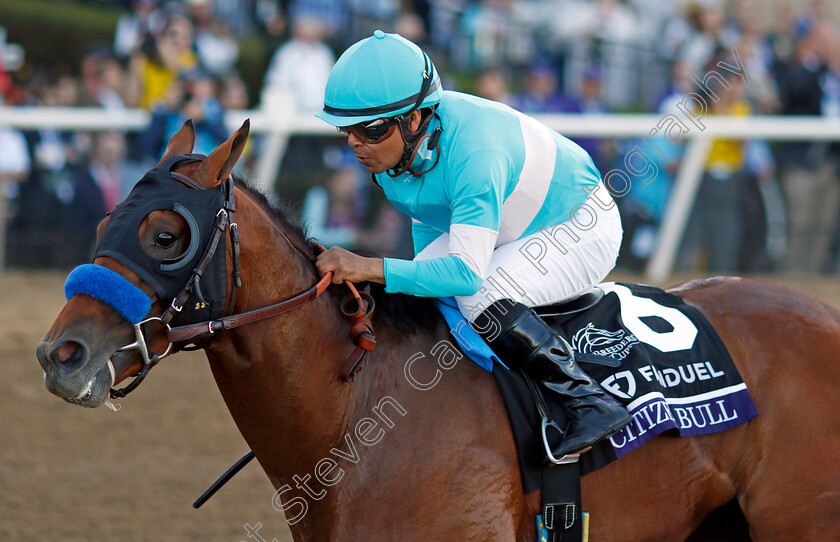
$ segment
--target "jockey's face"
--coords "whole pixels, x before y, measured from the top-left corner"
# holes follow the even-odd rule
[[[347,129],[348,144],[353,150],[358,160],[369,172],[377,174],[397,166],[403,156],[405,144],[399,127],[395,125],[390,128],[386,134],[375,141],[371,141],[358,133],[356,129]],[[416,110],[410,114],[409,127],[412,132],[419,129],[421,117],[420,112]]]

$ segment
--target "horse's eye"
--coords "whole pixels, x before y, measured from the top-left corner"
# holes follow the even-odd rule
[[[163,232],[156,235],[155,240],[155,246],[162,248],[167,249],[172,247],[176,241],[176,237],[172,234],[168,232]]]

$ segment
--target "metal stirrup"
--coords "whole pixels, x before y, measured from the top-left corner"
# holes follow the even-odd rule
[[[566,454],[559,458],[555,457],[547,438],[547,428],[551,427],[557,431],[561,436],[561,438],[565,436],[565,432],[550,416],[541,394],[529,375],[522,370],[520,373],[528,386],[534,399],[536,407],[542,419],[541,426],[541,430],[542,438],[547,459],[555,465],[574,463],[578,461],[580,454]]]

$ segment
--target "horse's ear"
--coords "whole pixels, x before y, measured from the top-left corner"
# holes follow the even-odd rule
[[[192,120],[188,119],[184,124],[180,130],[171,138],[159,163],[174,155],[185,154],[190,154],[193,150],[195,139],[195,129]]]
[[[241,155],[247,142],[250,128],[250,120],[246,119],[241,127],[224,143],[215,149],[200,165],[197,172],[197,180],[206,186],[213,187],[228,178]]]

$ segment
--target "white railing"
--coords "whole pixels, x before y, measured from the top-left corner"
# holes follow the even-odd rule
[[[645,271],[646,277],[658,283],[668,278],[697,192],[711,141],[717,136],[742,139],[757,138],[768,140],[840,140],[840,119],[815,117],[792,117],[762,116],[744,117],[710,116],[697,119],[677,115],[688,130],[683,136],[686,146],[660,231],[657,246]],[[334,135],[336,130],[313,116],[297,114],[288,100],[274,99],[272,108],[227,112],[225,120],[232,133],[248,117],[251,122],[251,132],[268,135],[268,140],[259,159],[253,182],[269,189],[276,176],[288,137],[295,134],[311,134]],[[149,124],[149,113],[139,110],[112,111],[95,108],[57,108],[0,107],[0,125],[8,125],[24,129],[52,128],[82,130],[109,130],[141,131]],[[631,138],[649,137],[664,115],[588,115],[548,114],[534,116],[553,129],[569,137]]]

